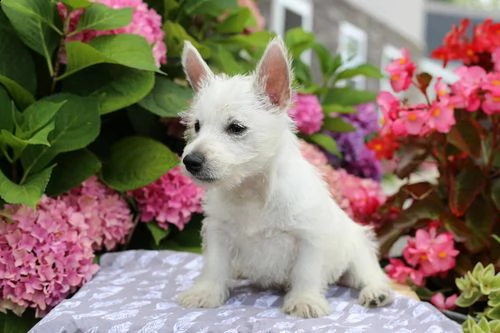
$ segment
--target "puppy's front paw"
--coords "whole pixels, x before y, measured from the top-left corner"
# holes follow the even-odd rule
[[[227,297],[227,291],[213,286],[203,285],[194,285],[193,287],[179,294],[177,298],[179,304],[185,307],[192,308],[215,308],[222,305],[225,301]]]
[[[288,314],[299,317],[306,318],[314,318],[321,317],[327,315],[330,311],[330,307],[325,297],[321,296],[322,295],[313,296],[306,294],[304,295],[291,295],[286,297],[284,302],[283,311]]]
[[[361,290],[359,297],[359,303],[364,306],[369,307],[380,307],[388,304],[392,302],[393,298],[392,290],[389,285],[368,285]]]

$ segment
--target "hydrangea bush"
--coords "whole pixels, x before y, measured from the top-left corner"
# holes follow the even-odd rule
[[[126,249],[177,249],[200,252],[200,231],[202,190],[181,172],[178,159],[184,144],[178,113],[187,107],[192,95],[179,62],[184,40],[191,41],[215,71],[231,74],[251,71],[273,34],[264,30],[264,20],[254,1],[238,0],[168,0],[1,0],[0,5],[0,177],[0,311],[0,331],[27,331],[31,317],[41,317],[62,300],[73,293],[97,272],[101,253]],[[376,113],[369,105],[376,97],[374,92],[352,89],[338,84],[359,75],[378,79],[382,77],[378,69],[368,65],[345,69],[340,56],[334,56],[310,34],[300,29],[291,29],[284,38],[295,59],[293,64],[298,90],[290,114],[295,121],[305,157],[319,168],[339,205],[359,223],[381,226],[376,210],[386,199],[376,181],[359,177],[378,177],[359,148],[371,130],[369,123]],[[319,60],[322,78],[320,85],[300,58],[305,50],[310,50]],[[356,137],[351,146],[342,142],[339,132]],[[333,155],[337,164],[347,169],[335,169],[331,164]]]
[[[443,60],[444,65],[453,60],[458,66],[455,71],[457,80],[447,83],[441,78],[433,79],[428,73],[418,73],[410,56],[405,50],[401,59],[395,59],[386,69],[390,76],[392,88],[395,92],[406,91],[413,85],[423,94],[422,103],[413,103],[400,99],[390,92],[380,92],[377,101],[383,116],[382,126],[378,134],[368,145],[380,159],[400,159],[395,172],[397,176],[406,181],[399,191],[389,198],[379,211],[384,218],[384,226],[379,230],[383,253],[387,254],[394,243],[403,236],[408,240],[401,258],[392,258],[386,270],[393,279],[413,285],[422,298],[431,300],[436,306],[446,309],[454,309],[458,290],[452,287],[454,279],[473,269],[475,263],[493,264],[494,269],[499,270],[500,244],[494,239],[500,231],[500,97],[500,58],[500,25],[488,20],[474,27],[471,35],[467,30],[470,21],[465,20],[458,26],[454,26],[444,39],[444,44],[432,53],[434,57]],[[424,164],[432,165],[440,174],[435,181],[410,182],[409,176]],[[430,89],[434,90],[433,98],[428,97]]]

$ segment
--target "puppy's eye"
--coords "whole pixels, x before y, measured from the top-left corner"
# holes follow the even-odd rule
[[[226,130],[227,132],[231,134],[238,135],[243,134],[247,129],[248,128],[238,122],[234,122],[230,124],[229,125]]]
[[[197,120],[194,125],[194,129],[196,133],[198,133],[200,129],[200,124],[198,120]]]

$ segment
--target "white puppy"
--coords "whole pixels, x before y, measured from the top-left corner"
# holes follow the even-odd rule
[[[378,263],[376,242],[370,230],[353,222],[332,199],[326,185],[317,169],[306,161],[300,152],[293,124],[287,113],[291,100],[292,75],[286,50],[280,38],[270,42],[255,72],[247,76],[215,75],[190,43],[186,42],[183,50],[182,63],[188,79],[195,92],[193,103],[184,116],[187,132],[188,143],[183,154],[183,165],[192,178],[206,188],[204,207],[206,218],[203,223],[204,268],[193,287],[179,295],[179,304],[189,307],[217,307],[223,304],[229,295],[229,283],[232,278],[245,278],[264,288],[283,287],[287,292],[282,310],[286,313],[301,317],[316,317],[328,314],[330,309],[324,294],[328,285],[337,282],[343,275],[351,286],[360,288],[359,302],[367,306],[381,306],[391,302],[392,296],[389,281]]]

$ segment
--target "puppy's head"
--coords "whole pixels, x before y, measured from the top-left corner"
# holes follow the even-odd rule
[[[239,75],[231,77],[214,74],[191,43],[185,42],[182,58],[182,63],[188,80],[195,92],[193,103],[183,116],[187,129],[186,135],[188,142],[182,157],[184,169],[198,182],[209,184],[223,184],[228,187],[236,186],[244,180],[261,172],[268,166],[279,148],[279,142],[285,132],[290,131],[292,122],[286,113],[291,100],[291,88],[292,76],[289,61],[285,47],[281,39],[275,39],[269,43],[254,73],[250,75]]]

